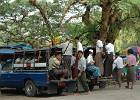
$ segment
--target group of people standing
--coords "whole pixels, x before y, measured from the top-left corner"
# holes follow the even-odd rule
[[[127,60],[124,64],[122,57],[121,58],[118,52],[115,53],[113,65],[113,72],[116,72],[112,74],[116,74],[113,76],[116,76],[116,81],[118,82],[119,86],[120,87],[121,87],[121,83],[122,73],[124,68],[127,69],[126,77],[127,81],[127,85],[124,87],[133,89],[135,81],[136,73],[136,69],[135,71],[136,68],[135,67],[137,63],[137,60],[135,55],[134,54],[132,49],[130,49],[126,52],[128,53],[127,58]],[[131,83],[131,88],[130,85],[130,81]]]
[[[96,49],[95,62],[96,66],[98,66],[100,68],[102,76],[109,77],[112,75],[112,68],[113,60],[113,56],[115,53],[114,49],[114,45],[108,40],[107,39],[105,43],[104,43],[99,39],[97,39],[96,45]]]
[[[129,49],[127,52],[126,60],[127,58],[127,60],[124,64],[123,58],[121,57],[119,52],[115,52],[114,47],[114,45],[108,40],[106,40],[106,44],[103,44],[101,40],[97,40],[96,45],[96,54],[95,58],[96,66],[100,67],[101,70],[101,74],[105,77],[111,77],[113,76],[117,82],[120,88],[121,88],[122,78],[123,70],[124,68],[127,69],[126,77],[127,81],[127,83],[126,88],[131,88],[132,90],[135,82],[136,73],[135,68],[135,67],[137,63],[137,60],[132,49]],[[130,87],[130,82],[132,83]],[[102,56],[105,55],[104,57]]]
[[[85,91],[88,92],[89,92],[89,88],[87,83],[86,72],[87,71],[91,72],[94,77],[100,77],[102,76],[107,77],[111,77],[114,69],[116,70],[115,72],[117,76],[117,80],[120,88],[121,86],[121,80],[122,68],[125,66],[122,59],[119,55],[119,53],[116,53],[116,56],[114,50],[114,46],[108,39],[105,44],[99,39],[97,39],[96,44],[96,51],[95,60],[93,60],[93,52],[95,52],[91,49],[89,49],[87,58],[84,57],[84,50],[79,38],[75,38],[76,44],[76,50],[77,51],[73,52],[73,44],[72,42],[68,37],[65,42],[57,46],[61,48],[62,48],[62,52],[57,52],[50,58],[49,63],[49,70],[57,76],[57,77],[60,76],[60,79],[64,79],[66,77],[70,77],[70,78],[78,80],[82,85]],[[127,62],[128,70],[128,75],[127,79],[128,79],[126,88],[129,88],[129,82],[132,82],[132,84],[131,88],[133,88],[134,80],[134,74],[133,66],[135,65],[136,61],[135,56],[133,56],[132,51],[128,50],[129,55],[128,56],[128,64]],[[63,67],[60,68],[61,62],[63,66]],[[62,57],[63,54],[63,59]]]

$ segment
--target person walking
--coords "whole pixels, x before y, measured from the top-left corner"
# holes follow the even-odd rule
[[[128,63],[126,67],[127,67],[127,84],[126,88],[129,88],[130,83],[129,85],[130,81],[132,83],[131,88],[132,90],[134,85],[135,79],[135,68],[136,62],[136,58],[133,53],[133,51],[134,50],[130,49],[128,51],[128,57],[127,55]]]

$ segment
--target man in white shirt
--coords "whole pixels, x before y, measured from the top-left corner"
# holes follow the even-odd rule
[[[77,52],[80,51],[84,51],[83,48],[81,41],[80,43],[80,38],[78,37],[75,38],[77,45]]]
[[[98,39],[96,43],[96,53],[101,52],[102,52],[103,45],[102,41]]]
[[[111,54],[112,52],[114,55],[114,45],[111,43],[109,43],[105,46],[107,54]]]
[[[70,38],[69,40],[67,37],[66,42],[60,44],[60,46],[62,49],[63,55],[70,55],[70,57],[73,53],[73,44],[70,40]]]
[[[122,57],[120,57],[118,53],[115,53],[115,57],[116,57],[113,63],[113,71],[116,67],[118,69],[122,69],[124,66]]]
[[[107,45],[105,46],[106,52],[106,57],[104,63],[104,76],[109,77],[112,75],[112,67],[113,61],[114,49],[114,45],[108,40],[106,40]]]
[[[115,77],[117,82],[118,82],[120,88],[121,86],[121,80],[122,70],[124,66],[123,61],[123,59],[119,56],[119,52],[116,52],[115,55],[115,59],[113,63],[113,69],[114,77]]]
[[[96,50],[95,61],[95,65],[100,68],[102,76],[104,73],[103,60],[102,53],[103,55],[103,45],[102,41],[97,38],[96,46]]]
[[[63,56],[63,64],[66,69],[68,69],[68,73],[71,78],[71,59],[73,52],[73,44],[69,38],[66,38],[66,42],[62,43],[61,43],[59,47],[62,48]]]

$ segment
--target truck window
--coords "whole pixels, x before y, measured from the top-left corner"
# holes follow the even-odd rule
[[[1,70],[12,70],[13,68],[13,60],[14,62],[13,58],[14,60],[14,55],[12,54],[1,54],[0,56],[1,66]]]
[[[13,59],[6,59],[6,60],[2,62],[4,63],[0,66],[2,66],[1,70],[8,71],[8,70],[12,70],[13,68]]]
[[[45,50],[47,49],[43,49],[39,50],[30,50],[24,51],[18,52],[20,51],[16,52],[15,56],[14,65],[14,69],[23,69],[27,70],[26,69],[30,70],[39,69],[46,69],[48,64],[49,54],[49,49]]]
[[[35,58],[37,59],[38,63],[46,63],[46,51],[39,51],[36,53],[36,57]]]

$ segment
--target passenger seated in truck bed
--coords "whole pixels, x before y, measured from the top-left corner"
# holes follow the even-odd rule
[[[51,57],[49,60],[49,71],[51,75],[49,75],[53,77],[54,80],[54,78],[57,79],[63,80],[66,76],[67,78],[67,73],[69,72],[65,69],[61,69],[60,67],[62,58],[62,53],[61,52],[57,52],[52,56]]]
[[[15,61],[16,64],[20,64],[21,62],[21,58],[17,58]]]

